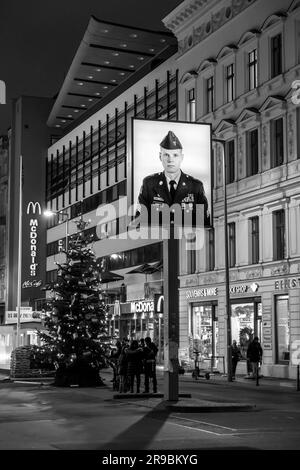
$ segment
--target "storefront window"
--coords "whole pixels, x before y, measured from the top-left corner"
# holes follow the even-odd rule
[[[276,323],[277,355],[277,363],[285,363],[289,361],[290,355],[290,322],[288,306],[288,295],[283,295],[281,296],[276,296],[275,301],[276,319]]]
[[[196,350],[200,352],[200,357],[207,359],[216,356],[218,329],[216,314],[216,305],[196,305],[192,307],[190,323],[190,339],[189,356],[192,361],[195,357],[194,352]],[[209,361],[205,366],[210,367]]]
[[[232,304],[231,309],[231,329],[232,341],[235,339],[241,350],[242,355],[245,359],[247,356],[247,349],[249,344],[253,339],[256,335],[261,339],[261,328],[262,308],[260,302],[251,302],[247,303],[242,303]]]

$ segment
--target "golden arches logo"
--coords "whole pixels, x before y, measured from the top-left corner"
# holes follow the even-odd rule
[[[27,213],[28,215],[31,211],[34,215],[35,214],[37,210],[40,216],[41,214],[41,206],[39,202],[32,202],[32,201],[28,203],[27,208]]]

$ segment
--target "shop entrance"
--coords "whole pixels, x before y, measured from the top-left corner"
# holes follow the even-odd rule
[[[217,367],[218,331],[217,302],[210,303],[206,302],[201,303],[196,303],[191,306],[189,328],[189,358],[191,363],[193,363],[195,356],[195,351],[198,351],[200,360],[203,364],[202,367],[206,367],[208,369],[212,367]]]
[[[258,336],[260,341],[262,336],[262,309],[261,298],[250,299],[231,299],[231,329],[232,341],[235,340],[239,346],[244,359],[246,359],[248,346],[255,336]]]

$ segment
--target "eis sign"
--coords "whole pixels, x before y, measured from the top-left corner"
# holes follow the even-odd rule
[[[38,250],[38,230],[39,222],[36,216],[41,214],[41,208],[40,203],[30,201],[27,206],[27,215],[33,215],[29,219],[29,242],[30,258],[29,273],[31,277],[35,277],[37,274],[37,269],[38,263],[36,262],[37,258]]]

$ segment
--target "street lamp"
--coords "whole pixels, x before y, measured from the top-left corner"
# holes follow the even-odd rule
[[[225,253],[225,294],[226,298],[225,303],[226,315],[227,323],[226,321],[227,333],[227,378],[229,382],[232,382],[232,360],[231,345],[232,341],[231,334],[231,311],[230,298],[229,277],[228,242],[227,212],[227,199],[226,176],[226,168],[225,145],[225,140],[217,138],[213,138],[212,141],[221,144],[222,150],[223,177],[223,185],[224,207],[224,237],[225,247],[224,245]]]
[[[66,211],[60,210],[62,211],[56,211],[48,210],[48,209],[44,211],[44,216],[49,217],[56,215],[59,217],[60,215],[62,216],[66,216],[65,233],[65,247],[66,255],[67,257],[68,245],[68,239],[69,221],[69,213]]]

